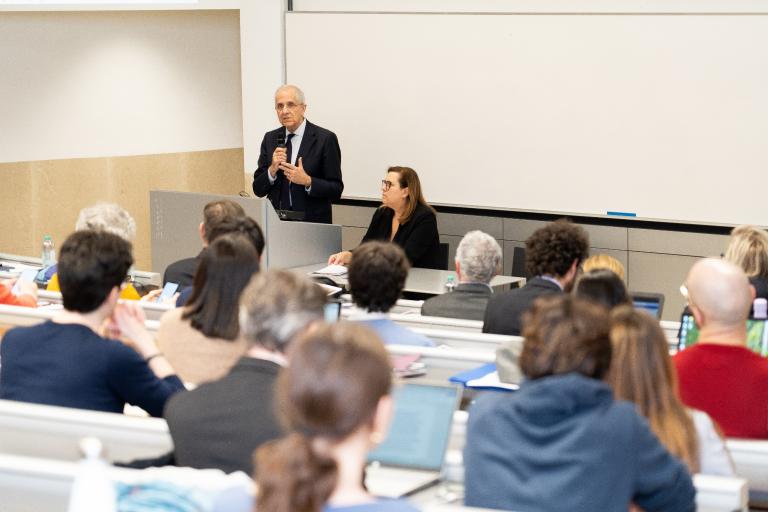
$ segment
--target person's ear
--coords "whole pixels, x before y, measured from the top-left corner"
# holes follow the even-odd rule
[[[706,318],[703,312],[697,307],[689,302],[688,306],[694,319],[696,325],[701,329],[706,322]]]
[[[756,297],[756,290],[754,286],[755,285],[750,284],[749,286],[750,290],[750,303],[754,303],[754,301]]]
[[[403,198],[408,197],[409,193],[409,188],[407,187],[405,187],[401,189],[402,196]]]
[[[204,222],[200,222],[198,229],[199,231],[199,235],[201,239],[202,243],[204,247],[207,247],[208,243],[205,236],[205,229]]]
[[[456,260],[455,263],[455,271],[457,275],[457,280],[460,281],[461,277],[461,273],[460,264],[458,260]]]
[[[373,420],[370,438],[372,444],[379,444],[386,438],[394,412],[394,402],[391,395],[386,395],[381,397],[377,405]]]

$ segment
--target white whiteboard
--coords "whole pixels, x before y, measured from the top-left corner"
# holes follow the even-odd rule
[[[768,226],[763,180],[768,168],[768,15],[582,15],[496,15],[289,13],[286,18],[287,82],[299,84],[307,95],[307,118],[337,133],[342,147],[345,197],[379,198],[379,181],[389,165],[410,165],[420,173],[427,198],[432,203],[475,207],[604,215],[610,211],[635,213],[639,218],[720,224],[751,223]]]

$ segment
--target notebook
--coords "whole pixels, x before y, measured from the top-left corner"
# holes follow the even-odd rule
[[[461,389],[457,386],[407,383],[399,386],[394,393],[394,416],[386,439],[369,456],[365,482],[369,491],[376,496],[398,498],[414,493],[438,481],[441,471],[452,428],[454,413],[459,403]]]

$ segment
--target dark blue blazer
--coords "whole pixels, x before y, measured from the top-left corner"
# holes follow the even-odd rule
[[[341,153],[337,137],[334,133],[307,121],[296,161],[301,157],[304,169],[312,178],[312,187],[308,194],[303,186],[293,186],[293,193],[303,194],[305,198],[305,222],[332,223],[332,201],[340,198],[344,188],[341,170]],[[282,182],[286,179],[283,172],[278,172],[274,184],[269,183],[268,168],[272,160],[272,156],[278,145],[278,138],[285,138],[285,128],[281,127],[266,133],[262,141],[257,169],[254,174],[253,191],[259,197],[267,196],[275,208],[279,208],[280,194]]]

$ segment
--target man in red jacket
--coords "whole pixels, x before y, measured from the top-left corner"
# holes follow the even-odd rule
[[[690,271],[686,281],[690,309],[700,330],[698,343],[677,354],[673,359],[678,373],[680,398],[687,406],[707,412],[722,428],[727,437],[768,438],[768,360],[748,349],[746,345],[747,335],[746,323],[754,294],[747,278],[741,269],[723,260],[705,259],[696,263]]]

